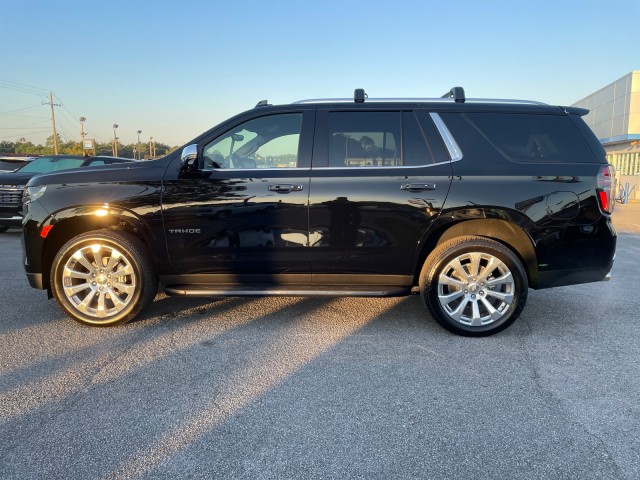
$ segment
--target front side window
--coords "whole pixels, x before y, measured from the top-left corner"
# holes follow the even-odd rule
[[[232,129],[208,144],[204,148],[201,169],[249,169],[272,168],[296,168],[298,164],[298,151],[302,121],[302,113],[270,115],[250,120]]]

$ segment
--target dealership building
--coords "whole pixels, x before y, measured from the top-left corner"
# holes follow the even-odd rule
[[[585,108],[591,111],[583,118],[594,132],[605,148],[608,161],[616,168],[616,178],[619,190],[627,188],[630,199],[640,200],[640,70],[635,70],[574,104],[573,106]]]

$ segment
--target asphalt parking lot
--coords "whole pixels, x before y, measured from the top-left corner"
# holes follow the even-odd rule
[[[221,300],[168,298],[161,294],[141,320],[122,327],[104,329],[84,327],[68,319],[46,294],[30,288],[22,271],[19,230],[0,235],[0,479],[223,478],[279,479],[288,478],[391,478],[640,479],[640,338],[640,205],[619,206],[614,218],[621,234],[612,281],[532,292],[520,320],[499,335],[478,340],[449,335],[429,318],[418,297],[383,299],[230,298]]]

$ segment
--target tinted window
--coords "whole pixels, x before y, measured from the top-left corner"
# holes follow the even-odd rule
[[[0,171],[12,171],[20,167],[26,163],[24,162],[18,161],[4,160],[0,160]]]
[[[402,165],[400,146],[400,112],[330,112],[329,117],[329,167],[371,167],[394,166]]]
[[[584,138],[568,116],[560,115],[469,113],[464,116],[473,125],[498,149],[508,157],[516,161],[535,162],[594,162],[595,159]]]
[[[403,112],[403,127],[404,165],[411,166],[418,166],[433,163],[446,162],[451,160],[444,144],[431,119],[426,112],[422,111],[418,112],[419,124],[416,120],[416,116],[411,112]]]
[[[302,114],[291,114],[271,115],[250,120],[230,130],[205,146],[201,167],[205,169],[219,169],[292,168],[298,166],[298,151],[302,121]]]
[[[80,167],[85,160],[82,158],[64,158],[56,157],[52,158],[48,157],[41,157],[31,162],[20,169],[21,172],[40,173],[46,173]]]

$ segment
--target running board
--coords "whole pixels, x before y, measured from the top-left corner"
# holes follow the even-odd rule
[[[387,297],[411,295],[411,287],[385,286],[374,286],[368,285],[360,287],[356,286],[316,286],[270,285],[266,286],[226,285],[197,285],[170,285],[165,287],[165,293],[169,296],[200,296],[204,297],[251,296],[318,296],[339,297],[346,296],[369,297]]]

